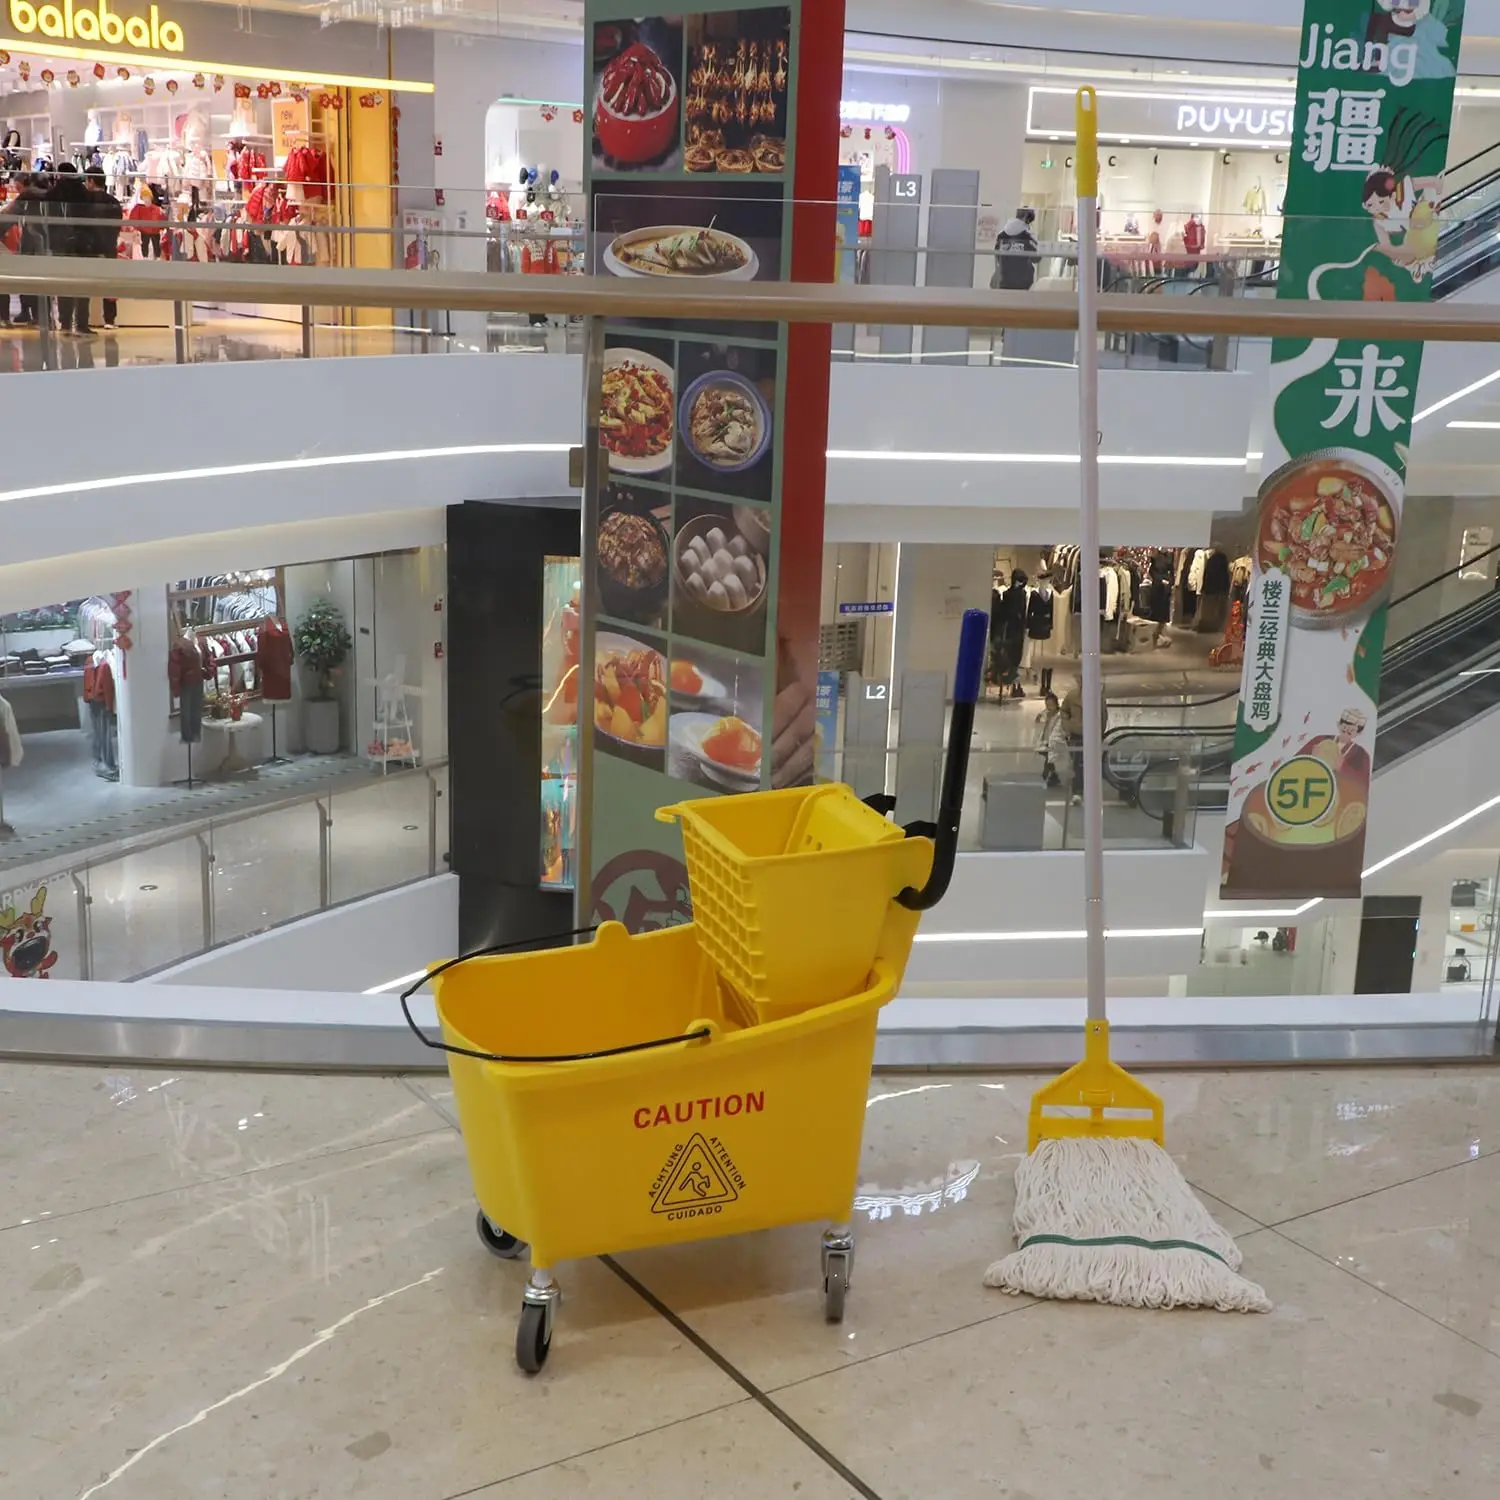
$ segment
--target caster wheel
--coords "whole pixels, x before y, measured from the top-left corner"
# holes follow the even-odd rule
[[[839,1323],[844,1319],[845,1302],[848,1290],[850,1265],[848,1256],[843,1252],[829,1252],[825,1255],[824,1276],[825,1302],[825,1317],[829,1323]]]
[[[501,1259],[510,1260],[523,1256],[528,1248],[526,1243],[490,1222],[481,1209],[476,1216],[476,1229],[481,1242],[490,1253]]]
[[[517,1330],[516,1343],[516,1361],[521,1370],[529,1374],[539,1373],[546,1361],[550,1350],[550,1332],[546,1308],[524,1303]]]

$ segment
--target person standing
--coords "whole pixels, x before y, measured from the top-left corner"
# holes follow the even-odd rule
[[[1030,290],[1036,281],[1038,245],[1030,227],[1035,217],[1034,210],[1022,207],[997,236],[995,247],[996,268],[990,284],[993,289],[1014,290]]]
[[[46,228],[44,216],[47,211],[45,182],[41,174],[18,172],[13,179],[14,195],[0,212],[0,222],[18,231],[15,253],[22,255],[47,254]],[[45,300],[34,295],[22,294],[19,299],[20,310],[17,322],[19,326],[36,326]]]
[[[86,174],[85,181],[93,222],[90,226],[91,255],[113,261],[117,258],[121,225],[123,221],[123,206],[107,188],[103,171],[91,170]],[[115,332],[118,307],[117,298],[104,297],[102,301],[102,326],[106,331]],[[85,304],[84,320],[87,324],[87,308]]]
[[[48,214],[48,247],[51,254],[72,257],[82,257],[92,253],[92,227],[89,223],[93,208],[87,186],[72,162],[63,162],[56,168],[55,181],[46,196]],[[60,334],[65,338],[91,337],[93,332],[88,325],[88,298],[75,296],[58,296]]]

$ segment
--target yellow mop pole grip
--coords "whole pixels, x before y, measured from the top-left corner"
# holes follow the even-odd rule
[[[1090,86],[1083,86],[1077,90],[1075,99],[1076,167],[1077,197],[1097,198],[1098,185],[1097,122],[1097,101],[1095,90]]]

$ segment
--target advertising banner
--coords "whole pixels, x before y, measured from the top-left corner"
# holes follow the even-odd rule
[[[837,236],[836,245],[837,279],[841,282],[851,283],[856,281],[857,255],[859,237],[861,176],[859,166],[850,164],[842,164],[838,166],[837,187]]]
[[[1267,440],[1254,534],[1247,633],[1225,836],[1221,894],[1235,898],[1352,897],[1360,894],[1387,603],[1403,521],[1404,483],[1422,345],[1398,341],[1276,339],[1272,349],[1273,440]],[[1304,16],[1278,296],[1327,300],[1428,301],[1440,227],[1438,218],[1463,14],[1463,0],[1308,0]]]
[[[788,331],[773,324],[652,319],[607,322],[599,425],[605,463],[600,480],[585,496],[582,577],[584,612],[580,726],[590,739],[582,762],[586,827],[578,909],[581,923],[617,918],[636,931],[689,920],[690,904],[678,830],[655,820],[655,809],[681,800],[800,784],[813,779],[817,729],[816,683],[828,370],[826,330],[821,358],[801,358]],[[586,9],[590,269],[598,275],[732,284],[791,277],[799,235],[822,241],[812,279],[832,280],[841,4],[805,24],[799,3],[754,5],[643,17],[620,0],[591,0]],[[793,205],[797,192],[821,199],[826,217],[809,224]],[[799,133],[810,90],[828,119]],[[821,192],[808,192],[800,154],[806,141]]]

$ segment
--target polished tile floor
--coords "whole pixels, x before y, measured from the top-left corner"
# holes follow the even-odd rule
[[[817,1226],[562,1266],[566,1296],[548,1367],[535,1379],[517,1372],[511,1354],[524,1265],[494,1261],[473,1237],[471,1192],[445,1078],[345,1078],[9,1066],[0,1072],[0,1489],[2,1500],[272,1500],[608,1497],[612,1500],[820,1500],[1003,1497],[1007,1500],[1283,1500],[1342,1495],[1364,1500],[1492,1500],[1500,1473],[1500,1072],[1456,1069],[1163,1075],[1171,1148],[1278,1304],[1269,1316],[1145,1312],[1013,1300],[981,1286],[983,1270],[1004,1248],[1031,1078],[880,1075],[871,1086],[857,1207],[858,1263],[845,1324],[825,1325],[817,1286]]]

